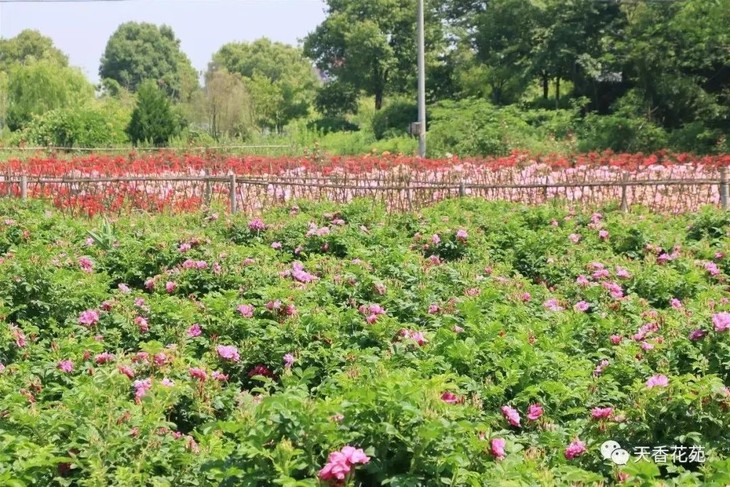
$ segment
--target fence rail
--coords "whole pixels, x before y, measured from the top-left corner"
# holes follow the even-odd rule
[[[545,203],[550,200],[561,200],[574,205],[594,205],[617,201],[625,211],[633,204],[649,205],[660,211],[692,211],[705,204],[712,204],[728,209],[728,184],[726,168],[720,168],[717,178],[651,179],[630,179],[624,175],[622,179],[597,181],[571,181],[487,184],[462,180],[428,181],[396,177],[380,178],[338,176],[322,177],[223,175],[203,175],[80,177],[76,176],[56,177],[13,175],[0,176],[0,193],[25,199],[38,197],[52,199],[57,206],[92,213],[135,208],[154,210],[169,208],[181,210],[209,207],[215,201],[225,202],[230,212],[255,212],[265,208],[299,199],[317,199],[345,203],[359,197],[371,197],[384,203],[391,210],[413,210],[447,198],[471,196],[533,204]]]

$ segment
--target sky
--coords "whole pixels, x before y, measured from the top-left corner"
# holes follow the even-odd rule
[[[147,22],[170,25],[181,42],[181,47],[197,70],[204,71],[213,54],[224,44],[235,41],[252,41],[264,36],[274,40],[295,45],[325,19],[324,0],[132,0],[128,1],[0,3],[0,37],[6,38],[13,37],[25,29],[36,29],[53,40],[56,46],[69,56],[70,64],[81,68],[92,82],[98,82],[99,63],[108,39],[121,23],[129,21]]]

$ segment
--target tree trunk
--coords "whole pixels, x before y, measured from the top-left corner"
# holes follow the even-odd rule
[[[544,73],[541,76],[542,78],[543,99],[548,99],[549,97],[549,77],[547,73]]]
[[[559,108],[560,96],[560,77],[557,77],[556,80],[556,109]]]
[[[382,108],[383,104],[383,91],[381,90],[377,90],[375,94],[375,110],[378,111]]]

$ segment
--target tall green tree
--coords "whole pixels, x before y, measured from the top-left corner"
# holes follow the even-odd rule
[[[0,39],[0,72],[9,72],[14,66],[21,65],[25,65],[36,61],[45,60],[56,64],[60,66],[68,66],[68,57],[62,51],[55,47],[53,41],[36,30],[24,30],[14,37],[9,39]]]
[[[170,101],[164,92],[157,85],[154,81],[148,80],[141,84],[137,93],[137,104],[132,114],[131,119],[126,131],[131,141],[135,144],[142,142],[150,142],[157,146],[165,146],[171,138],[180,132],[180,123],[179,118],[173,110]]]
[[[198,86],[198,76],[189,59],[180,47],[180,42],[170,27],[164,25],[158,26],[148,23],[127,22],[119,26],[109,39],[102,57],[99,72],[100,77],[116,80],[125,89],[136,92],[142,83],[150,79],[159,84],[169,96],[176,100],[187,100]]]
[[[8,81],[7,98],[7,125],[10,130],[18,130],[23,128],[36,116],[55,109],[84,104],[92,100],[94,96],[94,88],[80,70],[68,67],[63,67],[50,60],[42,60],[31,64],[18,66],[12,70]]]
[[[327,0],[328,15],[325,21],[305,38],[304,51],[328,77],[350,85],[374,98],[375,108],[380,110],[387,94],[406,93],[414,91],[416,84],[416,56],[417,52],[416,31],[417,0]],[[440,2],[433,0],[426,0],[426,37],[428,61],[432,62],[444,53],[444,43],[442,21],[439,10]]]
[[[307,116],[312,105],[319,81],[311,62],[304,57],[302,50],[296,47],[262,38],[250,43],[230,43],[225,45],[214,55],[210,70],[222,68],[231,73],[235,73],[241,76],[251,96],[259,126],[280,131],[287,123],[296,118]]]

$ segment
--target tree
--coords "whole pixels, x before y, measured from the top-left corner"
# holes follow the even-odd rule
[[[478,60],[483,63],[483,70],[478,74],[490,88],[490,97],[494,104],[507,104],[516,102],[523,93],[532,76],[529,64],[533,37],[540,11],[528,0],[493,0],[485,12],[477,17],[477,31],[474,37]],[[472,71],[472,76],[478,72]]]
[[[24,30],[15,37],[8,39],[0,39],[0,72],[9,72],[14,66],[21,65],[26,65],[36,61],[45,60],[56,64],[60,66],[68,66],[68,57],[60,50],[55,47],[51,39],[34,30]]]
[[[212,70],[223,68],[229,72],[239,74],[250,94],[260,126],[270,128],[279,131],[290,121],[307,115],[312,104],[319,81],[312,65],[303,55],[301,49],[263,38],[250,43],[230,43],[223,46],[213,57]]]
[[[135,144],[142,142],[150,142],[157,146],[166,145],[171,138],[180,132],[180,124],[178,118],[173,111],[169,100],[165,94],[154,81],[148,80],[141,84],[137,93],[137,104],[132,114],[131,119],[126,131],[131,141]]]
[[[7,125],[12,131],[21,129],[31,121],[35,115],[41,115],[46,112],[55,109],[84,104],[92,100],[94,93],[94,88],[80,71],[74,68],[58,66],[54,61],[43,60],[31,64],[18,66],[11,71],[8,83],[8,94]]]
[[[386,94],[413,92],[416,86],[416,22],[417,0],[327,0],[328,16],[304,41],[304,51],[328,77],[350,85],[374,98],[376,110],[382,108]],[[431,62],[442,54],[443,44],[442,24],[438,10],[439,1],[426,1],[426,39],[428,58]]]
[[[245,86],[242,77],[236,73],[230,73],[224,69],[215,69],[207,73],[204,94],[204,106],[203,110],[206,116],[211,136],[217,140],[223,135],[243,137],[253,124],[251,96]]]
[[[197,74],[190,61],[180,48],[180,42],[170,27],[164,25],[159,27],[149,23],[128,22],[119,26],[110,38],[102,57],[99,72],[100,77],[116,80],[121,86],[130,91],[136,92],[144,81],[152,80],[159,84],[170,97],[177,100],[186,100],[198,86]]]

